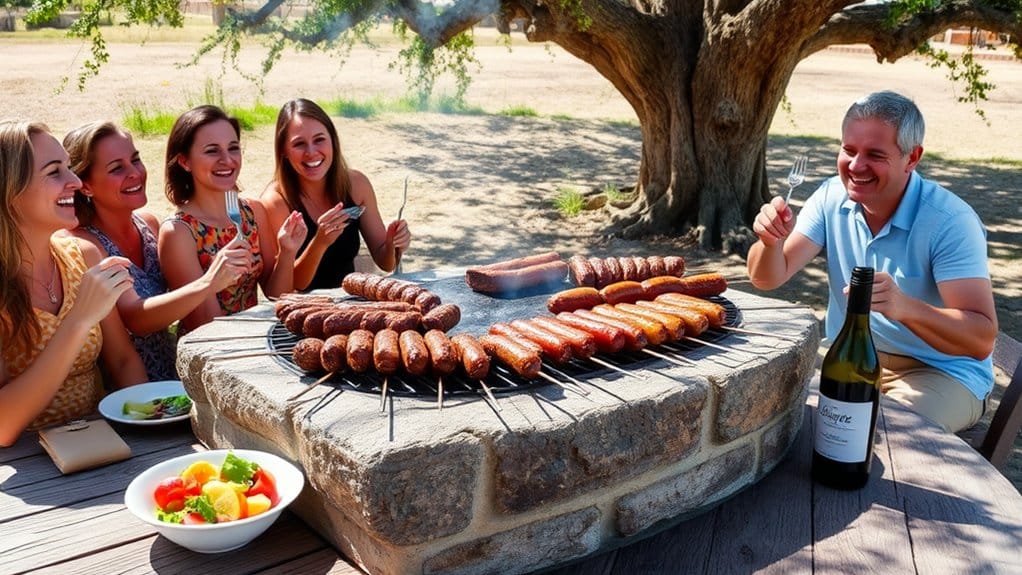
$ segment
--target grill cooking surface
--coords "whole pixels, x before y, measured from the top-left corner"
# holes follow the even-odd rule
[[[550,315],[545,306],[550,294],[573,286],[569,284],[551,286],[548,290],[515,299],[501,299],[471,291],[460,276],[420,282],[422,286],[434,292],[446,303],[453,303],[461,307],[461,320],[449,334],[464,333],[479,336],[485,334],[493,323]],[[436,399],[438,392],[437,376],[416,376],[400,372],[388,377],[388,393],[397,396]],[[530,380],[521,377],[494,359],[485,382],[495,394],[514,393],[550,384],[548,380],[540,378]],[[349,370],[326,380],[345,389],[376,394],[381,394],[384,376],[372,370],[359,374]],[[544,359],[543,372],[568,384],[563,374],[579,379],[614,371],[595,362],[576,359],[565,365],[553,365]],[[596,358],[625,370],[636,369],[647,363],[664,360],[639,352],[622,352],[614,354],[595,354]],[[482,392],[481,384],[468,378],[459,370],[443,378],[443,395],[476,395]],[[267,335],[268,348],[279,351],[289,351],[300,338],[290,332],[278,320]],[[698,349],[702,345],[681,341],[648,348],[654,352],[675,358],[684,358],[686,351]],[[731,301],[721,297],[709,298],[727,309],[727,325],[733,327],[741,326],[741,312]],[[699,340],[712,343],[726,338],[730,332],[712,329],[699,336]],[[282,365],[298,375],[309,375],[296,366],[289,355],[273,356]]]

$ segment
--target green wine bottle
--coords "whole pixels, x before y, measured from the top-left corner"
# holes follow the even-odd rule
[[[859,489],[867,483],[871,466],[874,435],[879,407],[881,369],[870,329],[869,319],[874,271],[871,267],[856,267],[852,270],[845,323],[829,349],[822,364],[819,399],[815,422],[815,435],[812,472],[815,479],[822,484],[839,489]]]

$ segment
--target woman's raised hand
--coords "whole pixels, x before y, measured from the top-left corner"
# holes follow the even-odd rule
[[[332,244],[341,234],[350,222],[348,214],[343,211],[345,207],[343,203],[339,203],[325,212],[317,219],[317,230],[315,239],[319,239],[323,244],[328,245]]]
[[[411,235],[407,225],[407,221],[402,219],[393,221],[387,226],[387,243],[391,244],[396,249],[400,250],[402,253],[406,251],[410,244],[411,239]]]
[[[69,315],[89,325],[97,324],[111,312],[119,297],[133,287],[133,280],[128,270],[131,264],[127,258],[115,256],[110,256],[105,258],[96,265],[87,270],[82,278],[74,305]]]
[[[292,211],[283,224],[277,234],[278,247],[279,251],[294,254],[296,253],[305,239],[308,231],[301,214],[297,211]]]
[[[221,291],[232,285],[236,284],[241,277],[252,270],[252,262],[251,247],[241,235],[237,235],[227,244],[217,252],[209,268],[204,274],[208,279],[211,286],[215,292]]]

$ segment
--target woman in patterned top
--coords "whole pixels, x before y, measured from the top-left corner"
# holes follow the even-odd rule
[[[168,140],[165,183],[167,196],[181,210],[161,225],[159,232],[159,259],[164,262],[173,261],[174,266],[164,266],[163,272],[169,288],[176,289],[197,279],[210,267],[215,257],[239,232],[226,213],[225,194],[235,190],[242,161],[239,122],[215,106],[206,105],[187,111],[177,119]],[[292,290],[295,254],[305,237],[306,229],[299,213],[293,211],[274,238],[271,231],[261,204],[239,198],[242,220],[240,232],[248,247],[248,271],[237,282],[207,298],[181,320],[185,330],[195,329],[216,317],[236,313],[257,304],[257,285],[271,298]]]
[[[208,270],[197,279],[176,290],[168,292],[157,254],[157,237],[159,225],[155,216],[142,210],[147,202],[146,191],[147,171],[130,135],[110,122],[91,122],[73,130],[64,137],[64,146],[70,155],[70,167],[82,181],[82,188],[75,194],[75,204],[79,225],[73,232],[75,236],[96,245],[102,255],[122,256],[131,261],[130,271],[134,282],[134,290],[126,292],[118,301],[118,310],[146,367],[148,376],[152,381],[177,379],[175,364],[175,341],[167,328],[212,295],[234,284],[248,269],[248,247],[239,237],[219,251]]]
[[[13,444],[23,430],[74,420],[94,412],[102,394],[102,383],[96,361],[101,358],[116,388],[146,382],[145,370],[113,305],[133,284],[124,258],[102,258],[94,247],[57,232],[77,225],[73,202],[74,193],[82,183],[68,167],[68,155],[57,141],[42,124],[7,120],[0,123],[0,335],[0,447]]]

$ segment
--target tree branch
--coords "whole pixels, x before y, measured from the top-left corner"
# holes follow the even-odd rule
[[[905,17],[892,27],[885,24],[891,10],[887,4],[860,5],[849,8],[835,14],[805,45],[802,54],[803,58],[830,45],[864,43],[870,45],[880,62],[886,60],[892,62],[912,52],[930,37],[949,28],[967,26],[995,32],[1008,33],[1016,37],[1022,36],[1022,24],[1012,12],[992,7],[979,0],[956,0],[949,2],[942,2],[933,10],[922,11]]]
[[[390,10],[393,15],[405,21],[411,30],[418,34],[426,45],[435,48],[445,44],[454,37],[490,15],[496,13],[500,7],[499,0],[461,0],[448,7],[438,10],[434,4],[413,0],[403,0]]]

